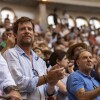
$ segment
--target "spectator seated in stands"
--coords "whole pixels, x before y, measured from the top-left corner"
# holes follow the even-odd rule
[[[95,100],[93,99],[97,100],[100,100],[100,82],[99,82],[92,77],[91,77],[90,73],[91,75],[91,71],[92,71],[94,66],[92,54],[88,51],[86,49],[82,49],[78,51],[75,57],[76,63],[78,67],[79,70],[76,71],[69,75],[67,82],[67,85],[66,85],[68,92],[68,96],[69,100]],[[100,58],[98,61],[100,67]]]

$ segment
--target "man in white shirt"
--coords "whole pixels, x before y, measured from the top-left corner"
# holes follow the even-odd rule
[[[7,94],[6,98],[10,98],[12,100],[22,100],[21,95],[20,95],[17,87],[12,77],[8,68],[8,66],[5,60],[2,56],[0,52],[0,90],[4,91],[6,94],[7,92]]]
[[[34,40],[34,25],[31,19],[27,17],[22,17],[16,21],[13,28],[16,35],[17,43],[14,48],[10,49],[5,52],[4,51],[4,56],[7,62],[11,73],[16,83],[20,90],[20,92],[24,100],[44,100],[50,96],[54,95],[55,93],[55,86],[58,81],[59,80],[63,78],[65,74],[65,69],[60,67],[59,65],[55,65],[47,74],[47,68],[45,62],[46,61],[44,61],[36,55],[36,54],[32,49],[33,44]]]

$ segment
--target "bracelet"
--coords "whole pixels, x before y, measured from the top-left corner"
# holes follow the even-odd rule
[[[43,75],[43,77],[46,84],[47,82],[45,75]]]
[[[52,97],[54,95],[55,91],[51,94],[49,94],[47,93],[48,98],[49,97]]]
[[[11,92],[12,90],[19,91],[18,87],[16,86],[10,85],[12,86],[9,86],[5,88],[4,87],[4,92],[7,93]]]

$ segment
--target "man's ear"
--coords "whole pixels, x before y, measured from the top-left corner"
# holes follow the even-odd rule
[[[56,63],[59,64],[60,64],[59,60],[57,58]]]

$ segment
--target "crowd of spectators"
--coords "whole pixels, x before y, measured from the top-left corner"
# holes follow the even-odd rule
[[[72,96],[68,93],[67,92],[67,88],[70,92],[71,91],[69,88],[71,82],[70,78],[68,83],[67,79],[70,74],[77,70],[79,70],[77,66],[76,65],[77,59],[80,59],[76,57],[77,55],[77,52],[75,54],[75,51],[71,51],[74,52],[70,55],[71,57],[68,55],[70,53],[69,49],[74,45],[76,44],[80,44],[79,46],[87,50],[86,48],[87,46],[89,51],[86,51],[86,53],[90,52],[92,53],[88,55],[92,55],[93,59],[93,63],[94,65],[92,73],[91,71],[91,76],[93,76],[96,80],[100,82],[99,75],[98,73],[100,73],[100,69],[96,67],[96,66],[100,64],[100,61],[98,61],[98,57],[100,56],[100,28],[93,30],[88,26],[87,28],[85,25],[81,27],[76,27],[68,28],[68,22],[66,26],[66,24],[56,24],[55,28],[54,29],[52,25],[49,25],[45,33],[43,30],[42,31],[38,23],[35,24],[34,35],[34,42],[32,42],[32,49],[36,54],[37,56],[41,58],[45,61],[48,73],[54,67],[51,67],[57,64],[60,66],[64,67],[66,71],[66,75],[59,81],[57,81],[56,88],[58,92],[57,95],[52,99],[63,100],[68,100],[68,95]],[[9,49],[14,47],[17,43],[16,33],[14,33],[13,28],[13,24],[11,24],[9,18],[6,18],[3,25],[0,29],[0,50],[2,54],[2,55]],[[91,99],[91,100],[97,96],[100,96],[98,95],[97,95],[92,98],[92,97],[88,99],[81,99],[83,100],[87,100]],[[79,96],[76,94],[74,98],[78,98],[74,100],[78,100]],[[72,48],[73,50],[76,49],[77,46],[74,47],[76,48]],[[81,55],[81,54],[82,53],[78,52],[79,55],[78,56]],[[50,81],[49,83],[48,81],[47,83],[51,85]],[[69,84],[67,86],[66,83],[67,83]],[[44,84],[46,83],[42,83],[42,85]],[[100,87],[100,83],[99,86],[97,87]],[[65,61],[65,62],[63,61],[64,59]],[[68,88],[65,87],[68,86]],[[95,99],[98,100],[100,99]],[[32,100],[34,100],[33,98]],[[72,100],[71,98],[70,100]],[[83,46],[84,45],[86,46]],[[6,58],[7,60],[7,57]],[[10,67],[10,64],[9,65]],[[45,77],[44,78],[45,80]],[[15,80],[16,82],[16,79]]]

